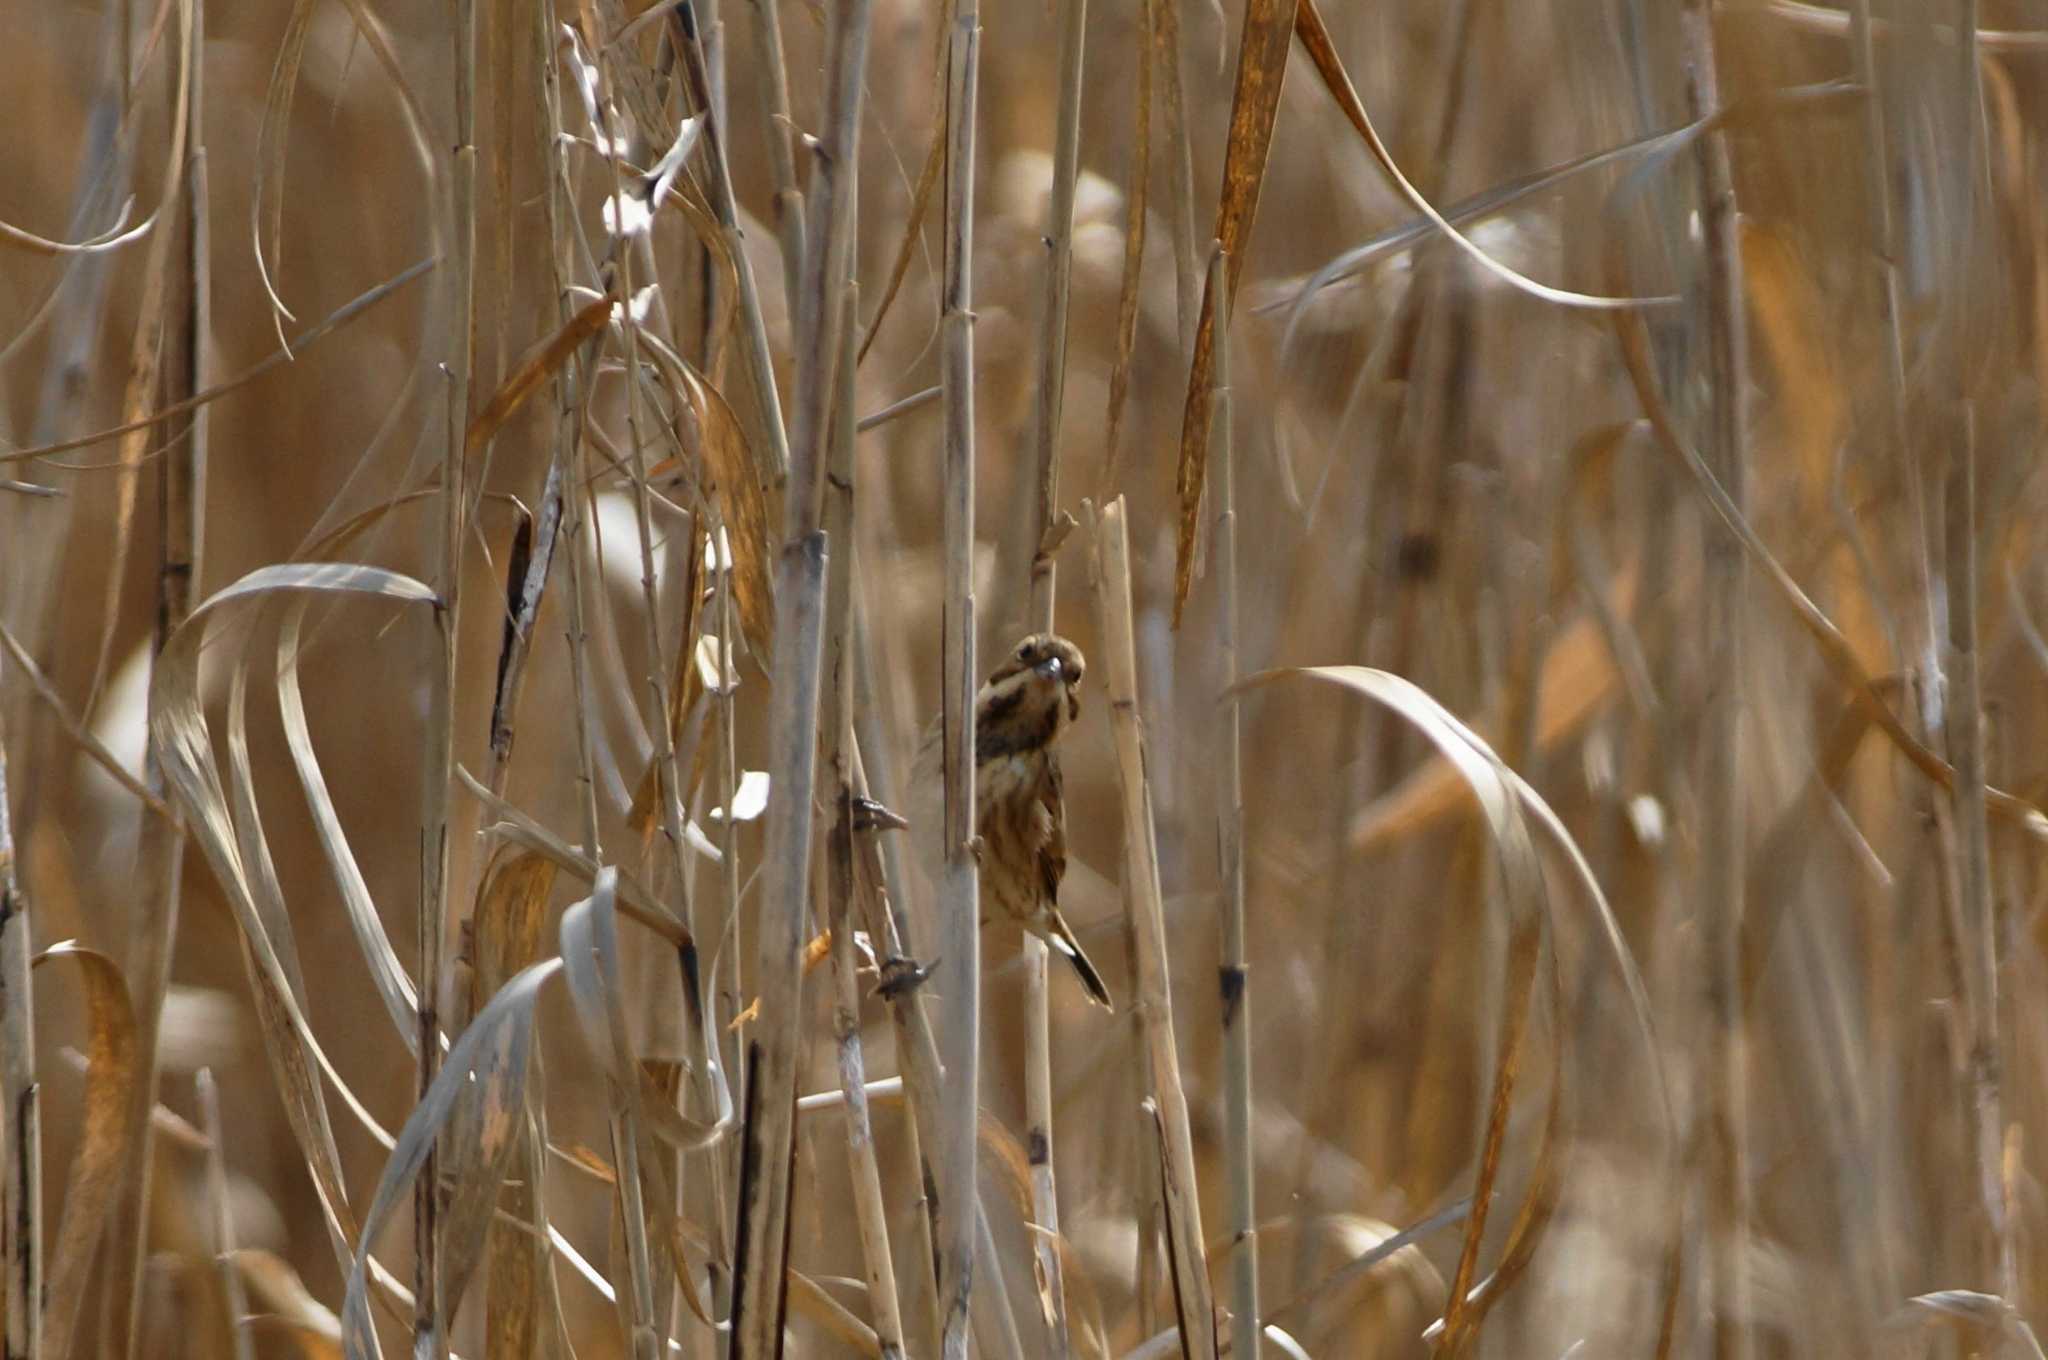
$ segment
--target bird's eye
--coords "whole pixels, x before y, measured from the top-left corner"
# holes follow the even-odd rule
[[[1033,649],[1031,644],[1026,643],[1019,646],[1016,651],[1016,656],[1019,661],[1028,661],[1032,658]]]

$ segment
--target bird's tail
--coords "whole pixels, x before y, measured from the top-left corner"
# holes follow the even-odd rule
[[[1108,1009],[1114,1009],[1109,992],[1101,976],[1080,946],[1071,929],[1060,914],[1056,911],[1052,913],[1051,929],[1046,936],[1048,944],[1071,963],[1087,993],[1092,1001]]]

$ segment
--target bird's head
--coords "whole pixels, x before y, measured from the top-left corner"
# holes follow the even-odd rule
[[[1078,692],[1085,670],[1085,658],[1072,642],[1055,634],[1041,633],[1027,636],[1015,646],[989,676],[990,686],[1003,686],[1006,682],[1048,700],[1058,698],[1064,702],[1069,720],[1078,716]]]
[[[1079,713],[1078,692],[1086,666],[1081,651],[1071,642],[1054,634],[1034,634],[1015,644],[990,674],[978,700],[977,747],[981,758],[1004,752],[1040,747],[1049,744]]]

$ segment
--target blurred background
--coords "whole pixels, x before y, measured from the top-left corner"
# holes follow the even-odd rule
[[[1470,726],[1527,785],[1504,840],[1411,718],[1340,685],[1284,678],[1244,696],[1242,722],[1250,1159],[1268,1356],[2035,1355],[2027,1325],[2047,1286],[2042,374],[2048,370],[2039,9],[1917,0],[1329,4],[1332,53],[1408,188],[1376,162],[1308,50],[1287,38],[1226,344],[1241,672],[1370,666],[1407,679]],[[810,183],[845,6],[699,0],[704,85],[736,206],[730,234],[706,141],[632,250],[634,325],[702,378],[687,401],[677,368],[627,364],[626,317],[551,336],[617,283],[609,136],[642,180],[702,103],[682,26],[636,0],[482,6],[475,72],[474,310],[464,320],[453,9],[402,2],[14,6],[0,17],[0,73],[17,111],[0,143],[0,741],[18,926],[31,952],[73,938],[125,978],[125,1030],[60,956],[32,976],[49,1309],[78,1317],[75,1349],[117,1354],[133,1326],[141,1354],[336,1355],[348,1258],[321,1209],[318,1146],[360,1221],[418,1073],[376,975],[415,976],[435,747],[563,842],[687,908],[726,1071],[754,996],[767,801],[733,796],[774,739],[764,567],[781,538],[781,496],[751,370],[741,243],[787,412],[800,379],[780,160]],[[1155,1116],[1128,927],[1127,827],[1084,504],[1126,498],[1139,709],[1160,862],[1172,1023],[1218,1300],[1231,1305],[1220,926],[1230,799],[1214,446],[1176,625],[1183,425],[1247,16],[1241,3],[989,5],[973,198],[977,642],[984,669],[1029,628],[1064,25],[1079,22],[1083,53],[1057,504],[1082,522],[1057,550],[1057,624],[1094,662],[1063,752],[1071,860],[1060,900],[1120,1007],[1097,1010],[1061,968],[1049,978],[1059,1262],[1075,1354],[1125,1356],[1171,1326]],[[625,1355],[631,1339],[592,1276],[623,1282],[633,1252],[616,1209],[615,1084],[560,989],[540,995],[530,1103],[555,1151],[514,1169],[449,1339],[459,1354]],[[940,383],[945,180],[931,156],[945,110],[941,6],[873,0],[850,267],[861,417]],[[874,797],[906,807],[919,734],[935,719],[945,586],[941,404],[935,399],[858,434],[853,450],[853,598],[861,622],[856,724]],[[504,974],[553,950],[555,913],[589,887],[507,832],[504,807],[452,786],[441,1023],[452,1034]],[[1059,1354],[1021,1199],[1028,1023],[1017,931],[984,932],[984,1199],[1015,1336],[977,1329],[977,1354]],[[797,1115],[789,1354],[876,1354],[842,1115]],[[180,856],[148,715],[202,713],[255,907],[330,1076],[292,1082],[307,1048],[253,982],[260,950],[202,838]],[[440,617],[402,599],[199,603],[280,562],[352,561],[440,585],[450,423],[490,428],[471,450],[452,695],[441,694]],[[693,1118],[714,1113],[673,949],[623,925],[624,1004],[643,1071]],[[649,1143],[687,1240],[683,1270],[718,1313],[729,1282],[738,1137],[682,1156]],[[918,1173],[901,1095],[872,1108],[911,1355],[930,1354]],[[837,1091],[829,966],[811,971],[802,1016],[804,1093]],[[1475,1282],[1497,1271],[1476,1329],[1447,1343],[1424,1336],[1444,1316],[1479,1204]],[[559,1243],[542,1286],[504,1262],[540,1188]],[[535,533],[572,521],[546,573],[519,660],[505,661]],[[864,971],[858,1029],[871,1079],[897,1073],[897,1033]],[[648,796],[666,721],[679,752],[680,850]],[[656,1300],[689,1355],[725,1352],[672,1283]],[[139,1136],[94,1144],[158,1080],[143,1194]],[[1561,842],[1521,829],[1540,799],[1605,897],[1615,931]],[[376,1237],[395,1283],[412,1281],[412,1236]],[[938,924],[909,891],[911,953],[929,959]],[[283,693],[279,639],[295,632],[303,712]],[[287,733],[302,720],[319,772],[310,786]],[[202,1068],[219,1088],[216,1140],[194,1087]],[[458,1157],[449,1190],[501,1193]],[[187,412],[144,420],[206,388],[203,431]],[[1464,232],[1462,249],[1419,214],[1425,199]]]

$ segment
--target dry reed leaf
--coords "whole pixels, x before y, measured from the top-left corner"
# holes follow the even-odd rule
[[[288,563],[258,569],[201,603],[167,641],[153,673],[149,722],[151,743],[168,784],[229,903],[239,927],[268,1052],[289,1119],[318,1190],[339,1252],[355,1237],[318,1071],[325,1071],[360,1119],[376,1127],[328,1064],[302,1011],[299,969],[288,916],[256,807],[245,732],[246,666],[235,666],[231,677],[229,749],[233,796],[223,787],[200,691],[199,660],[213,615],[229,605],[259,600],[275,592],[300,590],[427,603],[437,598],[429,588],[410,578],[376,568],[343,564]]]
[[[1536,750],[1546,753],[1569,738],[1612,697],[1619,679],[1613,656],[1595,619],[1583,615],[1562,632],[1545,652],[1536,691]],[[1372,853],[1422,831],[1467,803],[1470,788],[1450,761],[1439,755],[1358,813],[1348,833],[1350,848],[1359,853]],[[1618,617],[1627,618],[1635,601],[1636,573],[1632,568],[1623,571],[1605,592],[1608,609]]]
[[[551,335],[532,346],[484,404],[470,424],[465,437],[465,458],[470,461],[542,385],[547,382],[579,347],[604,331],[618,301],[608,294],[583,307]]]
[[[360,952],[376,990],[407,1051],[418,1057],[418,993],[390,940],[343,829],[315,753],[299,679],[300,636],[309,601],[301,598],[288,605],[278,635],[275,677],[280,718],[290,756]]]
[[[496,847],[481,877],[473,917],[473,938],[470,948],[477,1005],[487,1001],[504,982],[540,957],[546,909],[558,874],[558,866],[534,851]]]
[[[541,1242],[532,1231],[496,1220],[466,1200],[481,1198],[485,1209],[497,1199],[485,1189],[488,1177],[473,1174],[477,1163],[471,1150],[482,1146],[481,1129],[455,1137],[440,1170],[455,1186],[448,1222],[474,1224],[484,1232],[484,1243],[450,1236],[444,1250],[446,1276],[459,1297],[480,1250],[489,1259],[488,1355],[529,1356],[542,1311]],[[537,853],[500,844],[493,852],[479,883],[468,947],[472,964],[470,1013],[541,955],[546,910],[558,872],[556,865]],[[537,1203],[532,1182],[534,1164],[529,1125],[521,1120],[505,1185],[504,1211],[521,1224],[532,1224]]]
[[[668,685],[668,735],[671,745],[681,740],[687,718],[704,692],[704,682],[698,663],[698,642],[702,633],[703,593],[701,581],[708,537],[701,528],[699,517],[692,516],[688,545],[685,550],[684,578],[679,591],[683,617],[675,664]],[[636,788],[627,819],[629,828],[645,842],[661,819],[662,777],[667,763],[657,755],[651,758]],[[686,806],[691,792],[701,777],[705,749],[697,747],[678,793],[678,801]]]
[[[279,318],[297,320],[281,300],[273,280],[272,263],[281,259],[285,145],[291,109],[315,7],[313,0],[294,0],[278,49],[259,127],[250,190],[251,236],[258,276],[270,304],[279,340],[289,350]],[[277,187],[269,205],[269,222],[265,222],[265,186],[274,179]]]
[[[1244,691],[1295,676],[1342,685],[1389,708],[1427,737],[1467,784],[1486,818],[1495,843],[1515,929],[1510,950],[1508,1000],[1486,1138],[1465,1241],[1442,1329],[1451,1351],[1467,1344],[1480,1319],[1527,1265],[1556,1208],[1564,1132],[1562,1045],[1554,1056],[1552,1100],[1531,1180],[1494,1273],[1474,1288],[1471,1283],[1512,1097],[1514,1059],[1519,1050],[1541,937],[1533,933],[1555,917],[1530,826],[1542,831],[1552,850],[1570,868],[1623,986],[1650,1067],[1668,1160],[1676,1168],[1677,1133],[1653,1031],[1648,995],[1615,919],[1584,856],[1543,798],[1498,758],[1482,739],[1412,681],[1357,665],[1266,671],[1246,679],[1237,688]],[[1662,1286],[1666,1324],[1658,1355],[1668,1347],[1681,1263],[1682,1200],[1673,1200]],[[1550,977],[1553,1012],[1562,1016],[1561,984],[1554,950]]]
[[[338,1317],[314,1296],[290,1264],[269,1251],[243,1247],[234,1253],[234,1263],[254,1301],[269,1311],[247,1321],[261,1320],[286,1332],[306,1360],[342,1360],[341,1329]]]
[[[1288,52],[1297,21],[1297,0],[1248,0],[1243,24],[1215,234],[1226,263],[1226,290],[1234,302],[1271,144]],[[1185,406],[1176,482],[1179,520],[1173,623],[1178,628],[1193,581],[1212,414],[1217,299],[1204,289]]]
[[[1542,926],[1550,914],[1547,885],[1514,781],[1493,752],[1422,689],[1390,673],[1352,665],[1262,673],[1244,681],[1241,691],[1294,676],[1338,684],[1380,702],[1425,736],[1455,768],[1478,802],[1495,844],[1512,932],[1499,1051],[1471,1213],[1444,1320],[1448,1347],[1454,1352],[1467,1343],[1480,1314],[1468,1315],[1468,1302],[1502,1154],[1534,986]],[[1554,1104],[1561,1095],[1561,1085],[1553,1090]]]
[[[708,492],[718,496],[730,542],[734,591],[745,636],[758,657],[770,654],[774,607],[770,561],[776,539],[772,526],[780,516],[779,495],[762,481],[744,429],[724,397],[685,361],[656,353],[681,387],[701,433]],[[681,469],[680,459],[670,459],[650,470],[650,476],[661,476]]]
[[[536,1003],[542,986],[563,969],[563,960],[552,958],[526,968],[506,983],[449,1049],[439,1073],[414,1108],[400,1132],[364,1218],[350,1266],[342,1316],[344,1348],[349,1357],[381,1356],[369,1310],[370,1250],[377,1236],[406,1198],[408,1187],[428,1158],[459,1104],[474,1103],[480,1111],[477,1124],[491,1144],[470,1173],[497,1185],[523,1113]],[[453,1317],[461,1300],[452,1296],[445,1299],[446,1316]]]
[[[486,810],[501,820],[481,830],[488,834],[502,837],[530,850],[585,881],[594,883],[602,868],[577,847],[571,846],[523,811],[494,794],[463,767],[456,766],[457,777]],[[634,920],[678,948],[690,942],[688,929],[632,877],[619,870],[618,897],[620,908]]]
[[[690,1119],[661,1097],[633,1052],[626,1016],[616,934],[617,869],[607,866],[599,872],[591,895],[565,910],[558,929],[565,980],[582,1033],[604,1071],[637,1105],[648,1132],[672,1149],[691,1152],[718,1142],[733,1127],[734,1111],[722,1069],[712,1069],[719,1102],[719,1116],[710,1124]]]
[[[1313,0],[1298,0],[1295,30],[1327,90],[1351,124],[1393,189],[1417,212],[1480,268],[1513,288],[1555,305],[1598,310],[1632,309],[1651,303],[1673,303],[1671,298],[1602,297],[1544,285],[1501,263],[1453,226],[1407,179],[1378,135],[1351,82]]]
[[[135,1112],[134,1087],[141,1078],[136,1023],[124,976],[110,958],[66,941],[43,951],[32,962],[36,970],[53,961],[70,961],[78,967],[85,987],[89,1030],[80,1141],[66,1182],[62,1219],[52,1243],[44,1290],[44,1354],[62,1360],[72,1353],[93,1259],[120,1187]]]

